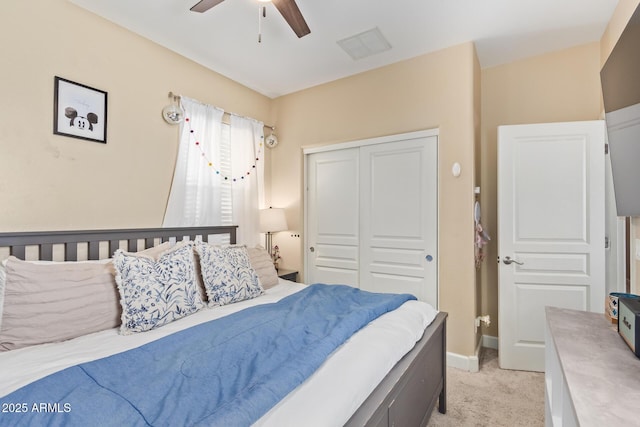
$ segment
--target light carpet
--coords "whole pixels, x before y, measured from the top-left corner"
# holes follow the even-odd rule
[[[484,348],[480,357],[480,372],[472,373],[454,368],[447,368],[447,411],[444,415],[439,413],[436,407],[427,426],[449,427],[470,426],[503,426],[508,427],[523,426],[544,426],[544,373],[508,370],[503,370],[498,367],[498,354],[496,350]]]

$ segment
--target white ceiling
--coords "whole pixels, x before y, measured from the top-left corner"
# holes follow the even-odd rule
[[[272,4],[267,4],[267,17],[262,23],[262,42],[258,44],[258,0],[227,0],[202,14],[188,10],[197,0],[69,0],[74,3],[174,51],[269,97],[275,97],[468,41],[474,41],[482,68],[484,68],[539,54],[599,40],[619,0],[296,0],[311,30],[311,34],[298,39]],[[391,45],[391,49],[373,56],[355,61],[337,45],[336,41],[378,27]]]

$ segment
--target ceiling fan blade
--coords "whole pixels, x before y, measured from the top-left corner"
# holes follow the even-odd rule
[[[225,0],[201,0],[196,4],[192,7],[189,9],[192,11],[201,13],[206,11],[220,3]]]
[[[272,0],[272,2],[299,38],[300,38],[310,33],[310,30],[295,1],[296,0]]]

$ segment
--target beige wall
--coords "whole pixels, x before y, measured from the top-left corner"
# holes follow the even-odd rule
[[[489,314],[493,320],[489,328],[483,328],[483,334],[498,337],[498,265],[495,261],[498,255],[497,216],[497,127],[501,125],[571,121],[599,119],[601,111],[600,107],[601,97],[599,76],[600,64],[598,42],[588,44],[487,69],[482,70],[482,147],[481,152],[482,212],[483,224],[493,238],[488,247],[487,257],[482,266],[481,297],[483,314]]]
[[[476,306],[475,272],[473,265],[473,192],[475,171],[474,156],[474,140],[479,119],[479,87],[479,68],[473,44],[468,43],[275,99],[275,108],[280,144],[272,152],[272,205],[286,208],[289,225],[292,230],[303,231],[303,160],[302,147],[321,144],[328,144],[439,127],[439,261],[440,309],[449,312],[448,349],[459,354],[470,355],[474,354],[476,339],[473,328]],[[284,267],[302,269],[304,251],[302,238],[291,237],[291,233],[280,233],[274,239],[281,247]],[[450,172],[453,162],[462,164],[462,175],[455,179]]]
[[[480,64],[476,55],[474,90],[474,150],[475,174],[474,178],[475,182],[474,191],[474,240],[475,238],[475,202],[480,202],[482,194],[482,159],[481,155],[482,115],[482,76]],[[476,267],[475,253],[475,245],[474,247],[475,288],[475,310],[474,319],[478,316],[483,315],[482,298],[482,283],[481,268]],[[482,328],[474,329],[476,333],[476,349],[482,338]],[[480,188],[480,193],[475,193],[476,188]]]
[[[65,0],[36,0],[32,2],[4,1],[0,18],[0,57],[3,58],[0,85],[0,225],[2,231],[21,230],[161,226],[175,161],[178,127],[166,124],[161,117],[161,110],[168,102],[168,91],[174,91],[226,109],[269,122],[272,100],[248,89],[84,10]],[[53,88],[55,75],[108,92],[108,141],[106,145],[52,134]]]

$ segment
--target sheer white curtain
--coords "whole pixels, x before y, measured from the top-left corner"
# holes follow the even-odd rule
[[[209,164],[215,165],[220,163],[220,143],[222,132],[222,119],[224,111],[220,109],[182,96],[181,105],[185,112],[185,119],[180,126],[180,134],[179,149],[170,193],[164,219],[163,226],[168,227],[210,225],[220,225],[220,179]]]
[[[259,208],[264,205],[264,123],[255,120],[232,115],[230,132],[231,166],[235,180],[232,184],[232,211],[233,223],[239,225],[238,234],[238,242],[245,244],[252,247],[259,243]]]
[[[165,227],[212,225],[239,225],[237,243],[253,246],[259,243],[259,208],[263,206],[264,192],[263,123],[252,119],[231,115],[231,126],[221,123],[225,111],[182,96],[181,104],[185,112],[185,121],[181,124],[178,156],[163,225]]]

